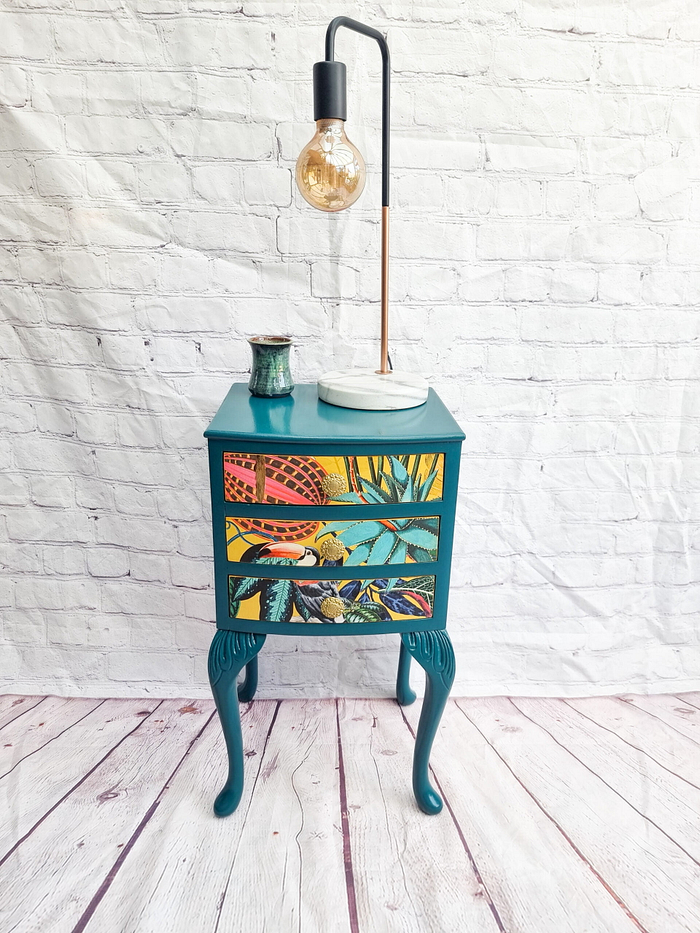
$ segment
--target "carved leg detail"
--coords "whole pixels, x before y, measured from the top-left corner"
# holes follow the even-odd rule
[[[401,641],[396,684],[396,691],[397,701],[400,705],[404,706],[412,704],[416,700],[416,695],[410,686],[409,679],[411,660],[410,654],[402,639]]]
[[[258,658],[256,654],[247,664],[245,668],[245,677],[243,682],[238,685],[238,699],[242,702],[249,702],[253,700],[257,689],[258,681]]]
[[[234,812],[241,799],[243,787],[243,750],[236,680],[242,668],[254,659],[264,643],[266,635],[217,630],[210,647],[208,663],[209,678],[227,747],[229,766],[228,779],[215,801],[213,810],[217,816],[226,816]],[[246,691],[251,671],[247,671],[246,680],[242,686]]]
[[[419,807],[428,814],[438,813],[443,807],[442,799],[430,784],[428,772],[430,754],[433,742],[455,675],[455,661],[453,648],[446,630],[402,634],[402,644],[426,671],[426,689],[416,737],[413,766],[413,788]]]

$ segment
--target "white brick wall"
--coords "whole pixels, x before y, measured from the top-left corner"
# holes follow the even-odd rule
[[[327,18],[343,11],[386,31],[394,54],[392,355],[397,366],[422,368],[466,430],[450,624],[458,654],[457,693],[536,694],[700,690],[700,365],[700,146],[700,16],[694,0],[411,0],[355,3],[337,12],[320,3],[207,0],[4,0],[0,20],[0,352],[4,392],[0,404],[0,690],[105,695],[208,695],[205,666],[213,609],[207,465],[202,432],[232,381],[247,379],[247,334],[283,331],[298,337],[294,364],[297,381],[313,381],[325,367],[363,364],[377,348],[379,63],[375,45],[344,31],[338,35],[338,56],[349,64],[350,137],[365,149],[373,173],[365,196],[350,213],[331,218],[312,212],[292,187],[294,156],[312,133],[310,63],[321,58]],[[397,638],[289,639],[271,636],[261,661],[262,696],[386,694],[394,677]]]

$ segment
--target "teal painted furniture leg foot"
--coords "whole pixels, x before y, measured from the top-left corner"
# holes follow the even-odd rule
[[[396,686],[396,694],[399,705],[406,706],[412,704],[416,698],[416,693],[411,689],[409,681],[411,658],[410,654],[402,639],[401,641]]]
[[[428,772],[430,754],[433,742],[455,675],[455,659],[451,640],[445,630],[408,633],[401,635],[403,645],[426,671],[426,689],[416,737],[413,766],[413,790],[419,806],[425,813],[434,814],[441,812],[443,804],[441,797],[430,784]]]
[[[213,810],[218,817],[227,816],[236,810],[242,796],[244,760],[236,678],[244,666],[257,656],[264,643],[266,635],[236,632],[221,629],[216,632],[210,647],[208,662],[209,678],[227,747],[229,766],[228,779],[215,801]],[[242,687],[247,687],[248,676]]]
[[[247,664],[245,668],[245,677],[243,682],[238,685],[238,698],[240,702],[249,702],[253,700],[257,689],[258,681],[258,658],[256,654]]]

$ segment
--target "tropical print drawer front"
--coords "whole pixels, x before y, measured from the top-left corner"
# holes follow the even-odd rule
[[[438,559],[439,515],[426,517],[332,521],[289,520],[226,517],[227,560],[238,562],[265,563],[270,562],[303,566],[351,566],[430,562]]]
[[[321,456],[317,457],[224,452],[223,457],[225,501],[282,505],[323,505],[327,504],[384,505],[441,500],[443,487],[444,457],[443,453],[376,456]]]
[[[328,623],[375,623],[432,618],[435,589],[435,575],[414,577],[387,579],[358,579],[337,581],[319,580],[288,580],[235,576],[228,576],[229,617],[250,621]]]

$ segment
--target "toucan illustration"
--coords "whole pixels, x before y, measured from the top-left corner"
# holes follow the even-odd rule
[[[273,605],[279,607],[282,616],[278,621],[289,621],[295,600],[302,615],[327,623],[344,621],[343,615],[338,613],[334,616],[329,616],[321,609],[335,604],[323,601],[333,598],[339,600],[338,586],[334,581],[322,580],[309,580],[289,582],[270,580],[259,580],[258,585],[261,596],[261,611],[264,616]],[[248,548],[239,559],[243,562],[256,562],[268,558],[282,558],[291,565],[310,567],[318,566],[320,562],[320,553],[316,548],[291,542],[266,542]],[[339,608],[336,601],[335,608]]]
[[[264,542],[266,543],[250,546],[239,559],[243,562],[254,562],[266,558],[281,558],[288,559],[292,565],[296,564],[300,566],[317,566],[320,561],[320,552],[315,548],[289,542]]]

